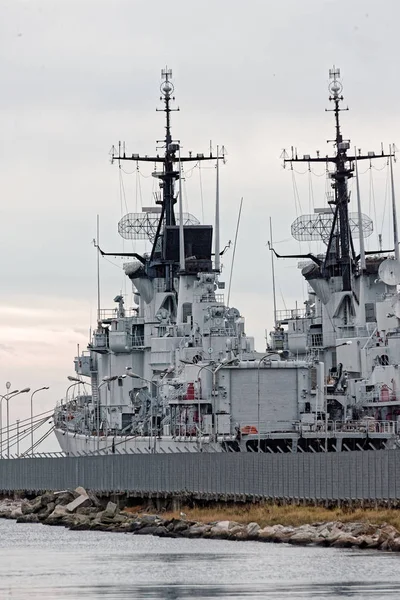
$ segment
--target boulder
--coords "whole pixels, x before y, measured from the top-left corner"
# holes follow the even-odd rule
[[[45,493],[41,495],[41,501],[42,507],[43,507],[52,502],[55,502],[55,500],[57,496],[55,492],[45,492]]]
[[[343,534],[336,539],[336,540],[331,543],[331,547],[342,548],[349,548],[353,546],[359,546],[361,541],[360,538],[357,538],[347,533],[343,533]]]
[[[259,530],[258,535],[258,539],[262,540],[263,541],[272,541],[274,537],[276,530],[273,526],[267,526],[262,529]]]
[[[16,519],[22,516],[22,513],[21,508],[19,505],[18,507],[13,509],[10,514],[9,517],[11,519]]]
[[[369,535],[364,535],[366,536],[361,536],[357,539],[359,539],[359,547],[361,548],[370,549],[374,549],[378,548],[379,544],[378,543],[378,535],[373,536]]]
[[[80,486],[78,486],[74,491],[74,495],[76,495],[76,497],[83,495],[84,496],[88,496],[86,489]]]
[[[108,517],[112,517],[116,514],[118,509],[117,504],[110,501],[109,501],[104,511],[104,512]]]
[[[227,530],[229,529],[230,521],[225,520],[227,521],[222,521],[216,522],[216,523],[213,528],[218,528],[222,530]]]
[[[54,511],[55,507],[55,502],[51,502],[45,506],[39,513],[36,513],[38,517],[39,521],[43,521]]]
[[[144,523],[149,524],[159,523],[163,520],[157,515],[141,515],[139,518],[143,524]]]
[[[67,514],[67,510],[65,506],[61,505],[55,505],[55,507],[48,517],[48,519],[59,519],[63,517]]]
[[[390,525],[386,525],[382,527],[381,527],[378,532],[378,544],[380,545],[387,541],[388,540],[392,540],[399,536],[399,534],[398,530],[394,527]]]
[[[60,505],[64,506],[68,504],[73,501],[75,497],[71,492],[67,491],[62,491],[64,492],[56,493],[55,496],[56,496],[55,503],[56,505]]]
[[[159,526],[153,525],[147,525],[143,527],[142,527],[135,532],[138,535],[152,535],[157,531],[158,527]]]
[[[275,532],[274,536],[272,540],[275,543],[287,543],[293,534],[294,532],[293,528],[284,527],[280,526],[279,530],[278,527]]]
[[[248,524],[246,529],[247,531],[248,536],[254,538],[258,537],[258,533],[260,530],[261,529],[258,523],[252,522]]]
[[[395,537],[397,538],[391,539],[389,545],[390,545],[390,549],[395,552],[399,552],[400,550],[400,537]]]
[[[211,529],[210,525],[197,524],[192,526],[187,530],[182,532],[181,534],[183,537],[194,538],[198,538],[205,537],[210,533]]]
[[[298,531],[291,535],[288,539],[288,543],[294,545],[307,545],[313,543],[314,537],[313,533],[305,531]]]
[[[96,495],[96,494],[90,491],[89,491],[87,495],[89,496],[91,502],[94,507],[100,507],[101,505],[100,501]]]
[[[92,506],[82,506],[78,508],[77,508],[75,512],[75,514],[79,514],[83,515],[92,516],[92,517],[97,514],[97,508]]]
[[[85,521],[81,522],[77,521],[75,523],[75,521],[69,525],[69,529],[71,530],[78,531],[82,531],[91,529],[91,525],[89,522]]]
[[[323,540],[329,537],[331,533],[331,531],[326,527],[324,528],[319,530],[319,531],[317,530],[316,534],[317,538]]]
[[[189,524],[185,521],[182,521],[178,520],[174,523],[170,523],[167,527],[167,530],[171,532],[177,533],[181,533],[189,528]]]
[[[160,526],[157,526],[155,531],[154,531],[153,535],[160,537],[169,537],[169,533],[166,528],[162,525],[158,525]]]
[[[39,512],[42,507],[42,500],[41,496],[39,496],[30,502],[26,500],[23,500],[21,504],[21,508],[22,514],[29,514],[37,512]]]
[[[90,506],[91,502],[88,496],[86,495],[80,495],[71,502],[64,507],[66,508],[67,512],[72,513],[73,513],[79,508],[86,507]]]
[[[37,523],[39,522],[39,518],[38,514],[32,513],[28,514],[23,514],[17,518],[17,523]]]
[[[221,528],[217,526],[213,526],[209,532],[208,533],[208,537],[212,538],[213,539],[227,539],[230,537],[230,533],[228,529],[229,528]],[[194,527],[189,529],[198,531],[199,527],[196,528]]]
[[[354,522],[356,523],[351,523],[347,524],[346,531],[355,537],[363,535],[375,535],[377,527],[369,523]]]
[[[231,531],[230,534],[230,538],[239,541],[244,541],[249,539],[249,535],[248,535],[246,526],[243,526],[239,528],[235,528],[235,532]]]

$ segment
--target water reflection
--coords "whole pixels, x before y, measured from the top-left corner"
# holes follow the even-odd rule
[[[355,600],[371,599],[378,600],[389,598],[398,598],[400,593],[400,584],[391,584],[387,582],[366,583],[360,582],[347,582],[345,583],[287,585],[266,587],[255,584],[249,584],[245,586],[229,585],[191,585],[187,584],[167,585],[128,585],[106,586],[79,586],[42,588],[38,587],[28,590],[21,588],[5,589],[0,586],[2,593],[1,598],[12,598],[52,600],[58,599],[65,600],[91,599],[122,600],[134,599],[141,600],[189,600],[194,597],[203,600],[219,599],[234,600],[245,599],[260,600],[293,598],[300,599],[329,599],[351,598]]]
[[[398,555],[366,551],[357,551],[256,543],[215,540],[160,539],[151,537],[91,532],[73,532],[63,529],[0,520],[0,599],[25,600],[114,600],[139,599],[174,600],[305,599],[325,599],[380,600],[400,597],[400,575],[397,576]]]

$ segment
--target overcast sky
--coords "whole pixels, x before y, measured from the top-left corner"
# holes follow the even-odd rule
[[[241,196],[244,202],[231,299],[247,319],[247,333],[256,337],[258,350],[264,350],[264,332],[273,322],[268,223],[271,215],[278,252],[299,252],[299,243],[290,240],[290,225],[297,215],[324,204],[325,177],[314,177],[311,197],[309,174],[295,176],[300,202],[295,202],[292,172],[283,169],[279,158],[283,148],[297,147],[300,153],[327,152],[326,140],[334,136],[332,115],[328,112],[328,70],[334,63],[341,68],[345,99],[352,112],[343,114],[343,133],[359,148],[379,150],[381,141],[387,144],[399,139],[398,29],[400,6],[396,0],[285,0],[213,0],[175,2],[122,0],[0,0],[0,122],[1,142],[0,271],[0,393],[4,393],[6,380],[15,388],[50,386],[51,390],[35,395],[35,413],[52,407],[65,392],[77,344],[85,347],[96,310],[95,236],[96,214],[100,213],[102,246],[109,251],[123,249],[116,227],[121,214],[152,203],[151,165],[143,167],[139,176],[130,162],[122,175],[126,194],[121,203],[119,169],[109,163],[109,149],[120,140],[125,140],[130,152],[152,153],[163,132],[163,114],[154,112],[159,103],[160,69],[166,65],[173,69],[176,103],[182,111],[173,115],[173,133],[187,151],[204,152],[218,144],[227,147],[228,159],[221,172],[222,244],[233,238]],[[210,223],[213,218],[215,170],[195,168],[187,174],[186,199],[188,211]],[[374,171],[372,184],[367,166],[362,182],[364,210],[379,222],[375,227],[390,243],[385,171]],[[295,261],[276,264],[278,308],[303,303],[305,289]],[[116,258],[112,264],[102,261],[102,306],[111,309],[113,296],[127,289]],[[29,394],[10,401],[11,420],[29,416]],[[224,256],[224,278],[228,281],[232,251]],[[371,249],[377,245],[374,235],[369,241]],[[143,242],[135,248],[144,251]]]

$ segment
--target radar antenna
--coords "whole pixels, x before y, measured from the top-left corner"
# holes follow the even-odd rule
[[[163,232],[165,227],[177,225],[174,209],[177,199],[175,192],[175,183],[182,175],[179,168],[179,163],[192,162],[199,162],[207,160],[220,160],[224,158],[223,152],[220,156],[213,155],[211,151],[208,157],[203,154],[193,154],[189,152],[189,156],[181,156],[180,151],[180,143],[173,140],[171,132],[171,113],[180,110],[171,108],[171,104],[175,99],[173,95],[174,91],[174,86],[172,82],[172,71],[167,67],[161,71],[160,99],[164,104],[163,108],[156,110],[165,113],[166,120],[165,129],[165,136],[163,140],[156,140],[164,151],[163,155],[143,156],[136,154],[126,155],[125,144],[118,143],[118,153],[113,150],[112,155],[112,162],[117,161],[120,167],[122,161],[148,162],[161,165],[160,169],[154,172],[153,176],[159,179],[161,194],[156,203],[161,205],[161,210],[157,217],[157,222],[150,259],[147,266],[149,275],[165,277],[166,285],[166,291],[173,291],[173,267],[176,262],[166,257],[166,248],[162,241]],[[142,223],[139,227],[143,233],[146,226]],[[147,232],[154,231],[152,222]]]
[[[295,151],[289,159],[284,154],[284,164],[302,162],[311,163],[315,162],[324,163],[328,166],[333,163],[333,170],[329,171],[329,175],[334,193],[332,200],[328,202],[332,207],[332,217],[329,222],[330,228],[327,244],[327,249],[324,261],[320,268],[320,276],[326,278],[339,275],[342,279],[342,291],[352,291],[352,275],[356,271],[359,258],[355,252],[352,233],[356,229],[351,223],[352,218],[349,214],[348,207],[350,199],[348,189],[348,180],[353,177],[354,167],[354,161],[367,160],[394,156],[392,149],[387,154],[382,149],[380,153],[369,152],[365,154],[351,155],[346,154],[350,148],[350,141],[343,138],[341,130],[340,113],[349,108],[342,108],[341,104],[343,100],[342,91],[343,87],[340,78],[340,70],[334,66],[329,72],[330,83],[328,87],[330,94],[329,99],[333,104],[333,108],[325,110],[334,113],[335,125],[335,138],[327,141],[334,143],[335,153],[322,157],[318,151],[316,156],[304,155],[301,159]],[[309,228],[300,222],[301,235],[309,235]]]
[[[322,210],[316,209],[315,214],[301,215],[291,224],[291,233],[294,238],[299,241],[305,241],[322,240],[327,243],[330,237],[330,233],[333,225],[334,215],[330,209]],[[360,238],[360,233],[359,228],[358,213],[349,213],[348,217],[350,230],[354,238]],[[369,237],[373,232],[373,222],[366,214],[361,214],[361,225],[364,238]]]
[[[155,239],[158,227],[159,219],[159,212],[149,209],[150,210],[145,210],[141,213],[129,213],[122,218],[118,224],[118,231],[121,237],[125,239],[138,240],[148,240],[153,243]],[[199,220],[189,213],[183,213],[183,222],[184,226],[189,225],[199,225]],[[176,225],[179,225],[180,223],[178,214]]]

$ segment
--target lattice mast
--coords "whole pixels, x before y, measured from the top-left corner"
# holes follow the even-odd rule
[[[334,108],[326,111],[334,113],[335,123],[335,139],[327,141],[333,142],[336,150],[335,155],[322,157],[318,152],[316,157],[306,155],[301,158],[297,157],[297,152],[292,152],[292,158],[284,158],[285,163],[310,162],[330,163],[334,165],[334,170],[329,172],[334,192],[334,199],[328,202],[333,206],[333,219],[324,262],[321,266],[322,275],[328,278],[332,276],[342,276],[342,291],[348,291],[352,290],[352,273],[355,271],[358,259],[356,255],[353,242],[352,231],[349,221],[349,214],[348,207],[350,199],[348,189],[348,180],[353,176],[355,161],[394,156],[391,151],[386,155],[383,150],[377,155],[372,151],[365,155],[360,152],[357,156],[347,154],[350,147],[350,141],[343,138],[340,121],[340,112],[349,108],[340,108],[343,97],[341,93],[343,88],[340,79],[340,69],[333,67],[329,72],[330,81],[329,88],[330,93],[329,100],[333,102]]]
[[[157,143],[161,143],[165,155],[143,156],[136,154],[127,155],[123,144],[123,150],[120,142],[118,154],[112,152],[112,161],[125,161],[148,162],[161,165],[162,169],[153,173],[160,181],[161,194],[160,199],[155,202],[162,205],[152,249],[150,260],[150,266],[159,266],[160,270],[164,272],[166,283],[166,291],[171,291],[173,286],[173,262],[165,259],[162,241],[163,227],[176,225],[176,219],[174,209],[177,199],[175,192],[175,182],[182,176],[179,169],[175,168],[179,163],[192,162],[198,162],[206,160],[217,160],[222,157],[214,156],[211,151],[208,157],[201,154],[184,156],[180,155],[180,143],[173,140],[171,132],[171,113],[180,110],[171,108],[171,102],[175,100],[173,95],[174,89],[172,81],[172,70],[166,68],[161,71],[162,81],[160,87],[161,95],[160,100],[164,102],[164,108],[155,110],[165,113],[166,122],[165,127],[165,136],[163,140],[158,140]]]

